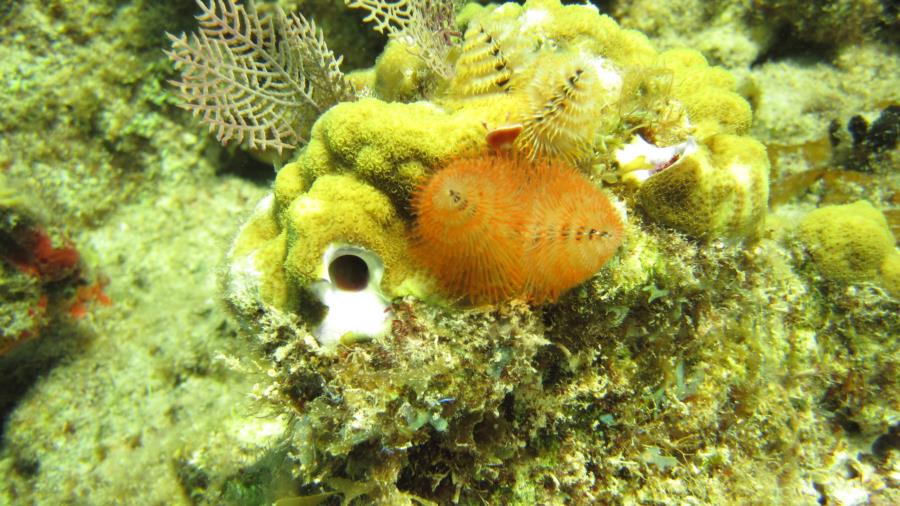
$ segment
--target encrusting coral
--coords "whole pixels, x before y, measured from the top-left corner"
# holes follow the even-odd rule
[[[754,236],[763,224],[768,202],[768,163],[764,146],[751,138],[720,133],[708,139],[705,148],[647,179],[637,191],[636,200],[639,206],[659,221],[697,237]]]
[[[272,195],[260,203],[231,246],[224,282],[225,296],[235,315],[266,353],[273,385],[262,394],[295,418],[287,438],[302,500],[337,493],[379,504],[736,503],[778,491],[774,503],[809,503],[823,477],[816,471],[837,453],[852,422],[868,439],[887,433],[898,412],[897,395],[849,406],[853,397],[889,381],[898,359],[873,353],[874,346],[893,347],[896,302],[865,286],[852,314],[865,316],[866,336],[856,336],[852,317],[829,321],[825,305],[838,302],[830,286],[813,286],[792,268],[804,258],[765,236],[770,166],[764,146],[747,135],[753,115],[730,75],[693,50],[656,51],[641,33],[623,29],[591,6],[532,0],[522,5],[466,5],[455,17],[455,31],[435,19],[438,39],[404,51],[416,38],[394,26],[379,2],[359,2],[393,38],[375,67],[346,77],[363,97],[335,105],[316,118],[307,143],[278,173]],[[860,374],[841,363],[856,347],[876,365]],[[435,66],[431,56],[459,35],[464,34],[446,53],[450,69]],[[896,274],[889,254],[876,260],[886,280]],[[422,13],[429,2],[406,0],[393,7]],[[355,313],[347,302],[356,294],[366,299],[367,310]],[[824,423],[825,411],[839,413],[846,425]]]
[[[851,204],[827,206],[821,207],[809,213],[799,224],[799,238],[809,250],[814,262],[824,277],[830,280],[848,282],[875,281],[880,279],[882,266],[886,265],[891,273],[891,265],[900,254],[895,247],[895,239],[891,233],[884,215],[867,201],[858,201]]]

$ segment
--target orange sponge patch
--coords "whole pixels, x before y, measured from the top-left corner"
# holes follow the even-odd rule
[[[507,156],[486,156],[477,158],[457,160],[430,178],[414,195],[413,203],[416,219],[412,244],[413,255],[434,277],[448,295],[473,304],[493,303],[512,298],[521,298],[538,303],[555,300],[560,294],[591,277],[616,251],[623,239],[623,227],[621,217],[604,194],[571,167],[557,162],[529,162]]]

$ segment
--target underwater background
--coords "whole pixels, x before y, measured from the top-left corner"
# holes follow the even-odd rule
[[[447,0],[337,0],[0,1],[0,504],[274,504],[838,504],[900,505],[900,128],[900,9],[895,1],[697,0],[464,4]]]

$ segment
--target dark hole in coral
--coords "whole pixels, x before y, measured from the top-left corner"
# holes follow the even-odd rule
[[[511,392],[504,397],[502,404],[501,402],[500,411],[503,419],[510,423],[514,421],[516,417],[515,408],[515,397]]]
[[[900,105],[891,105],[884,109],[871,125],[860,115],[853,116],[848,122],[847,129],[852,137],[854,149],[863,149],[873,153],[888,151],[894,149],[900,141]]]
[[[396,450],[382,446],[378,441],[365,441],[354,446],[347,456],[343,469],[344,478],[356,481],[364,481],[371,473],[372,469],[377,468],[382,465],[394,454]]]
[[[13,471],[20,476],[25,478],[29,478],[37,476],[40,470],[40,464],[37,460],[16,456],[13,462]]]
[[[833,118],[829,123],[828,132],[829,141],[832,148],[837,147],[840,143],[840,132],[842,127],[839,121]]]
[[[473,427],[472,436],[473,441],[477,444],[479,448],[486,448],[494,445],[501,444],[509,428],[507,423],[502,419],[491,416],[485,416],[485,419]]]
[[[846,153],[841,152],[835,157],[836,163],[848,169],[865,172],[870,172],[880,170],[890,170],[893,166],[889,154],[900,142],[900,105],[892,104],[883,109],[877,118],[870,123],[861,115],[855,115],[846,122],[846,130],[850,136],[852,145],[845,149]],[[829,128],[829,133],[833,146],[838,146],[840,142],[841,125],[837,120],[833,120]]]
[[[550,391],[570,381],[574,374],[563,366],[566,362],[564,354],[559,347],[553,346],[545,346],[537,353],[533,362],[536,369],[541,372],[542,381],[542,385],[545,390]]]
[[[559,483],[552,475],[546,475],[541,479],[541,483],[544,489],[550,492],[554,492],[557,491]]]
[[[634,475],[628,468],[623,466],[617,469],[615,473],[616,477],[625,480],[629,480],[634,478]]]
[[[313,373],[302,373],[293,378],[291,382],[286,389],[293,405],[301,409],[308,402],[316,398],[325,394],[325,386],[321,378]]]
[[[900,423],[899,423],[892,426],[887,433],[880,436],[872,443],[872,453],[881,458],[886,458],[890,450],[894,450],[900,452]]]
[[[817,502],[822,505],[827,504],[828,500],[827,501],[825,486],[822,484],[814,481],[813,486],[815,490],[819,495]]]
[[[896,105],[891,105],[883,110],[879,116],[871,125],[867,133],[867,140],[871,151],[880,152],[891,150],[895,148],[900,140],[900,106]]]
[[[358,256],[351,254],[346,254],[334,258],[329,265],[328,270],[330,278],[335,286],[342,290],[351,291],[359,291],[365,289],[368,284],[370,275],[368,266],[364,260]]]
[[[864,142],[868,131],[868,123],[861,115],[855,115],[848,122],[847,128],[853,140],[854,145],[858,145]]]
[[[842,429],[848,434],[853,435],[861,433],[862,429],[858,422],[851,419],[843,412],[840,412],[836,414],[835,420]]]
[[[199,501],[209,486],[209,477],[203,470],[194,464],[184,459],[177,459],[175,462],[176,477],[183,490],[192,500]]]

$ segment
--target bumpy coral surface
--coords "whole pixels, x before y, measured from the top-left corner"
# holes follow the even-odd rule
[[[827,206],[814,210],[804,218],[799,227],[799,237],[809,250],[815,263],[825,278],[840,281],[872,281],[881,278],[882,265],[886,264],[889,275],[893,258],[899,254],[894,248],[895,240],[882,213],[866,201],[859,201],[851,204]]]
[[[708,140],[708,150],[700,152],[649,178],[638,190],[636,199],[639,206],[660,221],[697,237],[753,236],[764,221],[768,200],[768,165],[764,146],[751,138],[722,134]]]

